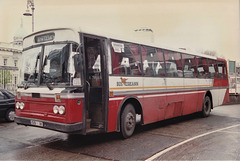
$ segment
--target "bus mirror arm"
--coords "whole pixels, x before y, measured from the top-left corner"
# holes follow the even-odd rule
[[[86,81],[88,92],[90,92],[90,83],[87,81]]]
[[[80,72],[81,70],[81,66],[82,58],[80,54],[77,54],[73,56],[74,60],[74,67],[76,72]]]

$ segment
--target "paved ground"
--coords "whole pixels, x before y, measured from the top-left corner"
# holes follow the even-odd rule
[[[71,135],[38,128],[31,127],[19,126],[14,123],[7,123],[0,120],[0,160],[143,160],[147,159],[152,160],[212,160],[240,160],[240,105],[228,105],[215,108],[212,112],[210,117],[206,118],[200,118],[196,114],[169,120],[137,128],[135,134],[130,138],[125,140],[121,139],[117,133],[113,133],[85,136]]]

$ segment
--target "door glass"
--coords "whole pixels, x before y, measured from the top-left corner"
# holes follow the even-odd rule
[[[87,61],[89,78],[89,82],[92,88],[93,87],[97,87],[102,85],[101,78],[102,78],[101,73],[101,69],[100,52],[100,48],[97,47],[99,46],[88,46],[86,50],[87,56]]]

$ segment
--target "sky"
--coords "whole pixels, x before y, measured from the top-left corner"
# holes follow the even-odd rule
[[[240,7],[239,0],[66,0],[34,0],[35,10],[34,21],[35,31],[49,28],[64,27],[73,27],[83,29],[97,30],[106,33],[110,33],[114,35],[120,35],[127,38],[136,37],[143,38],[141,33],[134,31],[137,29],[144,28],[148,28],[153,31],[149,37],[143,37],[160,45],[176,48],[185,48],[189,50],[200,52],[208,50],[216,52],[218,56],[230,60],[240,61]],[[32,26],[32,19],[23,15],[27,7],[27,0],[0,0],[0,42],[9,42],[13,41],[13,37],[16,33],[22,21],[24,29],[30,35]]]

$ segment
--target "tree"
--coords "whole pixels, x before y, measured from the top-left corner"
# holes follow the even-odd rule
[[[12,75],[10,71],[11,70],[0,70],[0,84],[2,84],[5,89],[6,85],[7,84],[12,82]]]
[[[210,50],[204,50],[206,51],[201,51],[202,54],[213,56],[225,59],[226,58],[222,55],[219,55],[216,51]]]
[[[217,56],[217,55],[216,51],[209,50],[205,50],[204,52],[203,50],[203,54],[213,56]]]

